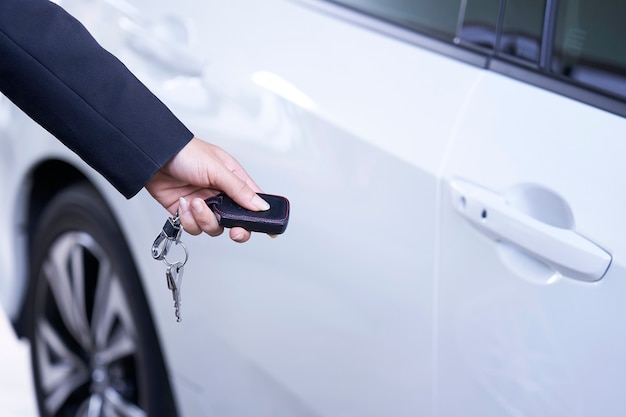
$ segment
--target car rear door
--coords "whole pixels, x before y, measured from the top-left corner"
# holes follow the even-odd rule
[[[626,62],[620,44],[625,32],[616,16],[624,16],[626,10],[620,2],[563,1],[550,9],[551,3],[508,1],[499,21],[503,37],[488,36],[490,24],[463,28],[464,41],[471,47],[495,48],[492,72],[478,83],[460,121],[442,176],[442,221],[437,304],[438,314],[436,407],[439,415],[509,416],[621,416],[626,406],[622,388],[626,382],[626,364],[622,347],[626,346],[626,327],[624,323],[626,222],[624,218],[626,178],[623,157],[626,151],[624,108]]]

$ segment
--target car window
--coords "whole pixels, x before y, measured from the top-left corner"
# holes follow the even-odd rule
[[[498,45],[498,55],[506,57],[511,57],[533,63],[539,63],[545,6],[546,8],[546,0],[508,0],[504,3],[500,0],[466,0],[463,5],[461,29],[459,33],[459,41],[465,45],[469,44],[495,51],[499,20],[502,19],[500,39]],[[502,17],[500,17],[501,7],[504,7]]]
[[[383,19],[404,27],[427,33],[438,38],[451,41],[455,38],[461,0],[336,0],[335,2]]]
[[[626,35],[626,24],[622,23],[626,15],[626,1],[620,0],[374,0],[326,0],[414,31],[477,51],[484,56],[495,56],[502,59],[487,62],[533,68],[536,72],[602,93],[603,98],[575,95],[579,99],[591,102],[600,107],[610,108],[622,115],[623,111],[604,99],[608,94],[622,102],[626,97],[626,48],[622,45]],[[497,70],[488,63],[487,67]]]
[[[544,15],[546,4],[545,0],[506,0],[505,5],[502,27],[502,35],[500,40],[498,52],[501,55],[509,56],[534,63],[539,63],[540,49],[542,36]]]
[[[555,73],[582,84],[593,87],[626,99],[626,48],[623,43],[626,38],[626,25],[624,21],[626,14],[626,3],[622,0],[561,0],[558,6],[556,20],[555,35],[551,65],[551,70]]]
[[[485,48],[489,50],[494,50],[496,42],[496,33],[500,0],[468,0],[463,3],[463,8],[461,11],[461,27],[458,36],[458,41],[464,44],[468,44]]]

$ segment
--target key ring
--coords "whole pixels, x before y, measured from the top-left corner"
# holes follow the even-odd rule
[[[189,256],[189,252],[186,246],[182,241],[178,240],[179,241],[174,241],[174,244],[182,247],[184,251],[185,256],[183,261],[182,262],[178,261],[171,263],[173,262],[168,261],[167,257],[167,253],[162,256],[161,259],[166,265],[168,268],[172,266],[176,266],[177,270],[185,266],[188,260]]]

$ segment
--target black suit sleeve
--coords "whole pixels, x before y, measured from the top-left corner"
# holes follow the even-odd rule
[[[101,174],[128,198],[137,193],[163,165],[173,157],[194,135],[116,58],[99,46],[83,26],[61,8],[47,0],[0,0],[0,90],[12,101]]]

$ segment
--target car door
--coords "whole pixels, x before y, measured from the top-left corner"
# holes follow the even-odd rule
[[[623,414],[626,403],[623,393],[626,371],[623,348],[626,344],[623,296],[626,292],[624,247],[626,243],[623,190],[626,184],[622,159],[626,150],[624,108],[624,54],[617,46],[625,31],[614,16],[624,16],[624,5],[609,1],[599,4],[586,1],[561,2],[544,16],[545,2],[508,2],[503,14],[500,50],[496,50],[491,73],[480,81],[461,118],[442,177],[442,221],[437,304],[438,315],[436,407],[439,415],[494,416],[615,416]],[[495,42],[484,42],[481,46],[499,47]]]
[[[471,86],[475,68],[455,61],[452,69],[440,56],[350,22],[362,15],[335,8],[312,9],[298,2],[277,1],[257,2],[213,3],[205,15],[192,13],[208,64],[201,77],[209,96],[208,109],[190,121],[198,135],[213,138],[236,155],[267,192],[285,194],[292,202],[292,217],[286,234],[271,242],[258,235],[243,248],[205,241],[197,250],[208,253],[206,264],[191,264],[185,284],[187,293],[206,294],[202,300],[186,299],[186,323],[193,329],[204,329],[204,338],[185,333],[185,357],[205,357],[201,362],[181,361],[176,368],[181,374],[193,375],[201,371],[204,404],[238,415],[402,416],[429,415],[432,411],[434,250],[437,209],[436,179],[449,137],[450,123]],[[451,71],[457,73],[456,89],[443,91],[435,80]],[[209,265],[211,280],[200,278]],[[415,115],[430,114],[426,120]]]
[[[238,158],[266,192],[288,196],[293,212],[287,232],[275,241],[259,235],[243,246],[205,237],[189,240],[190,261],[185,268],[182,324],[172,324],[171,298],[160,281],[161,298],[152,301],[161,327],[163,345],[182,415],[301,416],[408,416],[432,414],[434,289],[438,197],[437,180],[456,118],[480,73],[479,67],[431,51],[449,46],[376,18],[426,11],[454,26],[457,12],[426,8],[430,2],[386,4],[376,10],[367,0],[360,7],[376,17],[322,1],[300,2],[278,0],[264,1],[127,2],[111,1],[89,5],[84,21],[97,22],[97,16],[113,14],[113,29],[95,32],[198,136],[222,146]],[[146,286],[157,286],[147,277]]]

